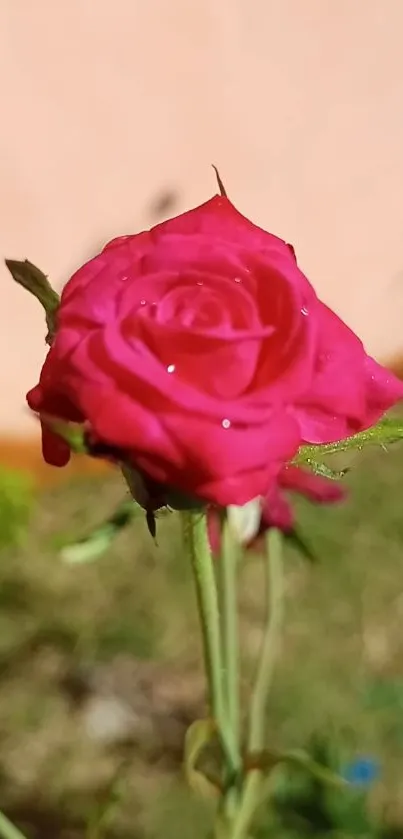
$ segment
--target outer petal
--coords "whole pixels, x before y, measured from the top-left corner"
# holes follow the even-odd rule
[[[30,408],[37,413],[41,419],[42,443],[42,452],[45,462],[51,465],[61,467],[66,466],[70,459],[70,449],[66,442],[51,431],[42,417],[48,416],[66,419],[65,414],[63,411],[63,403],[53,399],[47,401],[43,391],[39,384],[27,393],[27,401]]]
[[[210,548],[213,554],[219,554],[221,547],[221,523],[219,511],[214,506],[209,506],[206,511],[208,540],[209,540]]]
[[[41,374],[40,383],[27,393],[28,406],[42,418],[47,416],[74,422],[83,422],[84,418],[75,405],[62,390],[62,377],[59,360],[53,346],[47,356]],[[45,419],[41,419],[42,435],[42,449],[44,460],[50,465],[62,467],[70,461],[70,450],[66,442],[56,435],[48,428]]]
[[[312,502],[322,504],[340,502],[345,496],[345,491],[339,484],[295,466],[287,465],[281,470],[276,483],[265,497],[262,510],[262,520],[261,533],[269,527],[276,527],[286,532],[292,531],[294,518],[291,506],[284,495],[283,490],[298,492]]]
[[[104,322],[105,315],[110,313],[109,307],[119,289],[125,281],[128,270],[136,270],[141,275],[141,261],[152,245],[149,232],[134,235],[121,237],[113,241],[102,251],[82,266],[74,273],[65,286],[62,293],[60,311],[62,316],[73,311],[84,314],[87,319],[93,318],[97,322]]]
[[[372,358],[367,356],[365,360],[366,405],[366,412],[365,416],[364,427],[368,427],[375,423],[385,412],[403,398],[403,382],[396,377],[393,373],[378,363]]]
[[[269,527],[275,527],[287,533],[292,530],[294,522],[294,516],[291,506],[286,498],[279,489],[278,485],[275,485],[265,498],[262,509],[262,519],[260,535],[264,533]]]
[[[291,418],[279,412],[273,412],[271,420],[260,427],[249,428],[233,425],[226,427],[225,420],[221,423],[212,423],[191,414],[169,414],[163,417],[168,437],[173,437],[182,448],[185,470],[176,474],[174,480],[169,476],[165,477],[175,485],[219,506],[242,505],[260,495],[265,495],[284,462],[293,456],[298,445],[298,425]]]
[[[45,462],[52,466],[59,467],[63,467],[69,463],[71,456],[70,448],[66,442],[60,437],[51,431],[47,426],[45,421],[41,421],[42,433],[42,452]]]
[[[283,462],[293,456],[298,445],[298,427],[286,417],[273,417],[272,423],[259,429],[213,427],[210,422],[193,416],[173,413],[169,417],[165,414],[163,421],[167,437],[181,454],[182,463],[174,462],[162,453],[160,458],[152,455],[147,446],[147,439],[143,439],[142,447],[130,452],[130,456],[140,469],[159,482],[168,483],[181,490],[217,506],[242,505],[259,495],[265,495],[274,481]]]
[[[243,216],[226,197],[218,195],[196,208],[158,225],[151,232],[154,240],[167,235],[176,234],[189,235],[202,234],[212,239],[216,239],[238,245],[242,242],[247,247],[254,250],[261,249],[270,249],[287,250],[293,257],[293,252],[286,243],[278,237],[266,232]]]
[[[154,457],[158,463],[162,459],[173,468],[181,469],[183,457],[174,437],[167,434],[163,423],[158,414],[154,414],[111,385],[91,384],[77,379],[76,399],[96,437],[105,444],[123,451],[146,452],[152,462]]]
[[[170,484],[177,488],[218,506],[243,505],[258,495],[264,495],[275,480],[282,463],[294,455],[298,445],[298,427],[286,417],[273,417],[273,422],[269,426],[249,432],[247,428],[215,428],[206,420],[181,414],[152,418],[149,427],[142,419],[142,410],[138,412],[127,397],[116,395],[108,399],[103,412],[99,409],[100,401],[94,401],[91,411],[94,421],[94,430],[101,438],[111,444],[125,448],[133,462],[156,481]]]
[[[342,439],[368,427],[403,396],[403,384],[368,357],[359,338],[342,322],[340,318],[323,304],[319,304],[317,311],[319,331],[315,371],[312,384],[306,396],[293,409],[300,424],[302,440],[313,443],[323,443]]]
[[[293,249],[281,239],[259,228],[239,213],[227,198],[216,196],[204,204],[158,225],[148,232],[118,237],[107,244],[102,252],[82,266],[71,278],[64,288],[61,303],[61,322],[75,314],[85,313],[85,318],[96,323],[104,323],[114,315],[114,302],[122,285],[130,277],[130,282],[163,264],[165,270],[172,263],[176,269],[193,263],[202,264],[209,247],[213,249],[218,246],[222,255],[227,255],[228,260],[233,262],[236,273],[239,262],[239,251],[260,252],[267,254],[277,253],[294,263],[297,271]],[[303,278],[307,288],[310,284]]]

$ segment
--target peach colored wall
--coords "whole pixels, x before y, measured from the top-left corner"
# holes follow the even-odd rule
[[[403,0],[0,0],[0,252],[2,256],[31,259],[44,269],[59,288],[72,270],[111,236],[136,230],[156,221],[155,202],[160,193],[172,189],[176,195],[173,213],[207,199],[215,188],[210,162],[217,162],[232,199],[247,215],[295,244],[300,262],[321,293],[364,338],[370,351],[383,358],[402,348],[403,274]],[[23,407],[25,390],[34,383],[44,351],[42,317],[35,303],[14,286],[0,267],[0,430],[29,431],[35,426]]]

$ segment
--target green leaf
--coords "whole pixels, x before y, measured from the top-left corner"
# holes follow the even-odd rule
[[[303,464],[309,466],[310,470],[316,475],[327,478],[331,480],[338,481],[342,479],[349,470],[347,469],[336,471],[332,469],[327,465],[322,463],[318,463],[310,458]]]
[[[359,451],[368,446],[378,445],[384,448],[403,439],[403,418],[386,418],[381,420],[378,424],[369,429],[365,430],[343,440],[337,442],[319,445],[310,445],[302,446],[293,462],[297,464],[306,464],[311,467],[314,472],[315,467],[328,469],[317,462],[323,456],[350,451]],[[327,477],[332,477],[322,471]]]
[[[295,528],[283,534],[286,541],[290,544],[306,559],[311,563],[315,565],[318,561],[318,558],[309,545],[302,536],[300,532]]]
[[[325,785],[338,788],[344,788],[348,787],[348,783],[340,776],[328,768],[318,763],[307,753],[302,750],[289,751],[285,752],[278,752],[270,750],[265,750],[258,753],[248,755],[245,760],[246,771],[259,770],[265,773],[269,773],[278,766],[283,763],[297,767],[304,770],[311,776]]]
[[[61,559],[68,564],[84,564],[95,560],[104,554],[109,548],[122,529],[129,525],[132,521],[139,513],[143,515],[143,510],[130,498],[121,503],[112,516],[100,525],[95,528],[87,535],[78,541],[62,546],[60,553]]]
[[[208,747],[217,742],[217,735],[215,723],[211,719],[195,721],[188,730],[185,737],[184,760],[184,765],[186,777],[189,785],[193,790],[205,798],[217,798],[222,792],[220,784],[217,780],[214,780],[198,767],[202,757]]]
[[[59,295],[52,288],[45,274],[33,264],[27,260],[23,261],[5,259],[5,263],[13,278],[16,282],[31,293],[41,304],[45,311],[48,333],[46,337],[46,342],[50,345],[55,334],[56,328],[56,317],[60,301]]]
[[[338,774],[330,769],[318,763],[312,759],[310,755],[302,750],[296,750],[294,751],[284,752],[281,757],[282,761],[289,764],[303,769],[315,779],[327,786],[339,788],[345,788],[349,786],[347,781]]]

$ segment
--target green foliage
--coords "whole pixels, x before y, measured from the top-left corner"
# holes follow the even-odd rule
[[[121,652],[163,663],[175,661],[187,681],[194,678],[192,666],[200,657],[189,568],[181,552],[175,516],[161,517],[157,550],[147,534],[142,513],[123,496],[118,476],[102,482],[79,481],[41,496],[24,549],[9,552],[12,562],[3,562],[0,590],[2,688],[0,722],[7,735],[2,742],[2,764],[12,780],[2,783],[2,803],[9,817],[26,829],[27,836],[45,835],[40,813],[27,816],[23,808],[26,787],[32,800],[39,788],[49,812],[58,809],[63,826],[49,832],[56,839],[68,834],[85,836],[85,827],[74,822],[78,811],[91,837],[187,837],[206,839],[211,808],[182,785],[178,762],[170,774],[150,759],[149,747],[130,750],[129,790],[115,809],[112,784],[121,755],[96,748],[84,738],[78,717],[72,716],[57,681],[58,667],[70,673],[83,666],[112,666]],[[296,498],[298,534],[287,541],[287,615],[285,639],[268,710],[267,741],[274,750],[302,747],[314,728],[347,732],[349,754],[361,748],[378,756],[385,770],[370,809],[367,796],[353,788],[329,790],[302,767],[287,765],[279,771],[272,804],[263,813],[256,839],[303,839],[307,837],[403,839],[403,828],[388,824],[383,815],[385,807],[400,819],[403,741],[396,736],[402,719],[401,564],[403,537],[401,494],[402,449],[398,446],[390,457],[375,444],[360,464],[346,475],[350,501],[339,506],[318,508]],[[262,599],[253,554],[242,566],[242,631],[246,644],[245,671],[250,672]],[[10,491],[27,478],[4,470],[5,481],[0,477],[0,498],[14,498],[14,514],[4,511],[0,500],[0,535],[21,504],[23,493]],[[293,561],[301,531],[313,547],[321,567],[303,566]],[[17,540],[24,535],[33,494],[28,482],[28,500]],[[78,548],[57,561],[62,542],[54,536],[64,532],[63,542]],[[43,768],[34,763],[38,745],[49,754]],[[17,754],[22,754],[22,783],[13,763]],[[314,462],[333,452],[315,449]],[[329,756],[328,762],[339,769],[340,757]],[[89,562],[105,549],[102,562]],[[20,797],[20,814],[11,804]],[[161,678],[170,682],[169,667]],[[326,764],[326,754],[314,754]],[[27,767],[33,780],[25,781]]]
[[[33,484],[29,476],[22,472],[1,467],[0,472],[0,549],[19,544],[26,531],[34,500]]]
[[[392,418],[381,419],[375,426],[351,436],[346,439],[332,443],[317,445],[306,445],[301,447],[294,461],[297,465],[306,465],[316,474],[330,478],[337,479],[343,477],[344,471],[335,472],[326,465],[321,462],[321,457],[348,452],[361,451],[369,446],[377,446],[387,450],[387,447],[403,439],[403,421],[402,417]]]
[[[140,507],[130,498],[123,501],[115,510],[113,514],[104,522],[96,527],[88,534],[77,541],[72,543],[70,539],[62,541],[60,554],[62,559],[69,564],[83,564],[92,561],[105,554],[120,531],[126,527],[139,513],[144,515]]]
[[[321,839],[328,837],[338,838],[361,837],[365,839],[387,839],[387,837],[403,837],[403,830],[396,832],[397,828],[371,815],[368,791],[359,787],[351,786],[341,789],[328,784],[317,775],[305,772],[303,767],[289,766],[280,775],[265,817],[262,821],[256,839],[267,839],[272,836],[288,839],[310,837]],[[308,751],[313,761],[333,772],[340,772],[342,760],[338,745],[322,737],[314,736],[309,744]]]

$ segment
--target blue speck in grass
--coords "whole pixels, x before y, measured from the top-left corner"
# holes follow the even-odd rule
[[[374,758],[362,756],[354,760],[345,767],[342,775],[347,782],[355,786],[364,787],[370,787],[373,783],[377,781],[380,775],[380,766],[378,761]]]

